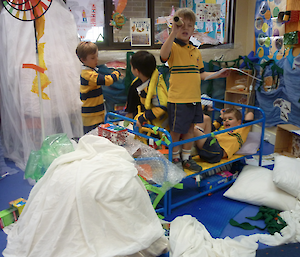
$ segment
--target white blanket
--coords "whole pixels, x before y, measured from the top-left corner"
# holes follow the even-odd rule
[[[133,254],[149,247],[160,238],[164,239],[164,231],[152,206],[147,192],[137,175],[137,171],[134,166],[134,160],[124,148],[115,145],[105,138],[90,135],[86,135],[80,139],[78,146],[75,151],[56,158],[45,174],[32,189],[27,203],[16,225],[8,235],[8,244],[2,255],[6,257],[68,257],[85,256],[92,257],[121,256]]]
[[[300,242],[300,214],[299,201],[296,210],[280,212],[280,214],[287,224],[288,225],[279,232],[273,235],[265,234],[255,234],[248,236],[240,236],[233,238],[226,237],[225,239],[213,239],[203,224],[198,221],[193,217],[189,215],[181,216],[176,218],[171,222],[170,231],[170,257],[199,257],[197,256],[206,257],[255,257],[258,246],[258,242],[271,246],[275,246],[284,244]]]

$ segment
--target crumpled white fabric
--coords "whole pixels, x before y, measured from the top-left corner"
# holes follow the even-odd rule
[[[149,247],[160,238],[164,239],[164,231],[153,208],[147,192],[137,175],[137,171],[134,166],[134,160],[125,149],[112,143],[108,140],[97,136],[87,135],[81,138],[75,151],[61,156],[54,160],[43,177],[39,180],[30,193],[27,203],[16,225],[8,235],[7,248],[2,252],[5,257],[69,257],[95,256],[99,257],[131,255]]]
[[[194,256],[209,257],[241,257],[248,256],[254,257],[258,244],[254,242],[252,242],[246,238],[241,238],[240,241],[234,240],[228,237],[224,239],[216,239],[212,238],[208,231],[206,230],[205,226],[201,223],[195,218],[189,215],[186,215],[175,218],[171,223],[170,230],[170,257],[190,257]]]
[[[199,257],[197,256],[206,257],[255,257],[258,246],[258,242],[271,246],[275,246],[284,244],[300,242],[300,208],[299,201],[295,209],[296,210],[280,212],[280,215],[287,224],[288,225],[279,232],[273,235],[267,234],[255,234],[248,236],[244,236],[244,235],[233,238],[216,239],[212,238],[208,231],[206,229],[204,225],[195,218],[189,215],[186,215],[175,218],[171,223],[170,230],[170,257]]]

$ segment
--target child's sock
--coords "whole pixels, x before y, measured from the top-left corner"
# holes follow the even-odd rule
[[[180,159],[180,151],[175,151],[177,152],[173,152],[172,155],[172,159]]]
[[[183,161],[188,160],[189,160],[189,159],[191,155],[191,150],[188,150],[182,149],[182,159]]]

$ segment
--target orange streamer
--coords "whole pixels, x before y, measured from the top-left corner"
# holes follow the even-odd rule
[[[42,73],[44,73],[45,69],[43,69],[43,68],[38,66],[34,64],[23,64],[22,68],[30,68]]]
[[[118,3],[116,10],[116,12],[121,14],[125,8],[127,4],[127,0],[119,0]]]

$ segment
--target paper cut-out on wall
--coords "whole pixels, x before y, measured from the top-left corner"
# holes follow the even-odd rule
[[[169,16],[158,17],[155,22],[155,24],[166,24],[169,25],[167,26],[171,28],[172,27],[173,17],[175,13],[175,9],[173,5],[172,8],[171,12]]]
[[[114,11],[113,12],[112,16],[112,20],[110,20],[110,26],[112,26],[120,30],[121,30],[124,25],[128,19],[122,14],[127,4],[127,0],[113,0],[115,6],[116,6]]]

